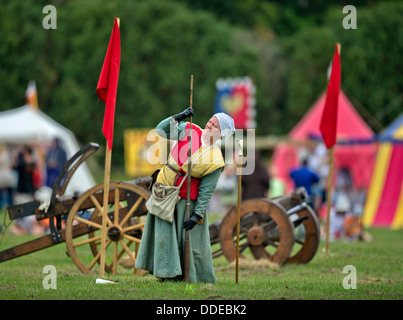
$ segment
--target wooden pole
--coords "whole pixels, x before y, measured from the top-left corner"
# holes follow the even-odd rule
[[[334,147],[332,146],[329,150],[329,169],[328,178],[327,199],[327,204],[326,233],[325,252],[329,252],[329,240],[330,220],[331,201],[332,191],[332,179],[333,175],[334,157]]]
[[[104,184],[103,202],[102,221],[101,249],[100,254],[100,277],[104,277],[105,267],[105,257],[106,245],[107,223],[108,203],[110,183],[111,159],[112,151],[107,142],[106,145],[105,161]],[[120,27],[120,18],[116,18],[117,20],[118,27]]]
[[[187,193],[186,214],[185,219],[189,219],[190,215],[190,200],[191,178],[191,170],[192,162],[191,164],[192,148],[192,116],[190,117],[189,138],[188,164],[187,188]],[[185,231],[184,255],[184,282],[190,282],[189,274],[190,256],[190,250],[189,231]],[[193,108],[193,75],[191,75],[190,92],[190,108]]]
[[[111,156],[111,151],[107,143],[106,145],[105,163],[104,184],[103,207],[102,216],[102,233],[101,242],[100,265],[100,277],[104,277],[105,265],[105,258],[106,242],[107,224],[108,202],[108,198],[110,182],[110,178]]]
[[[238,193],[237,214],[237,226],[236,247],[236,273],[235,278],[236,284],[238,284],[239,266],[239,248],[240,226],[240,218],[241,196],[241,192],[242,174],[242,170],[243,148],[243,141],[242,139],[238,141],[237,141],[239,146],[238,175]]]

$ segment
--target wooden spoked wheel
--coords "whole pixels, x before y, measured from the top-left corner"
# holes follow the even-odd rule
[[[244,257],[245,251],[248,247],[256,259],[267,259],[281,266],[285,263],[292,249],[294,242],[294,228],[284,210],[281,206],[266,199],[250,199],[242,202],[240,212],[240,235],[239,246],[240,258]],[[237,211],[234,207],[225,217],[222,222],[220,229],[220,242],[222,250],[227,260],[231,263],[236,257],[236,235]]]
[[[319,245],[320,239],[320,228],[318,219],[316,214],[310,206],[306,205],[306,206],[301,208],[301,210],[295,213],[289,215],[289,220],[293,223],[295,232],[294,234],[295,242],[293,250],[286,263],[307,263],[313,258],[317,251]]]
[[[107,229],[105,258],[105,271],[108,273],[117,274],[118,262],[125,255],[129,257],[133,265],[135,264],[135,253],[141,241],[141,237],[145,222],[140,222],[140,216],[145,215],[147,211],[145,204],[149,197],[149,192],[138,186],[122,182],[111,182],[109,191],[108,200]],[[88,274],[96,272],[95,269],[99,268],[101,250],[103,201],[104,191],[103,193],[104,185],[100,184],[90,189],[79,197],[68,214],[66,225],[66,242],[68,253],[76,265],[83,273]],[[76,234],[85,235],[76,237]]]

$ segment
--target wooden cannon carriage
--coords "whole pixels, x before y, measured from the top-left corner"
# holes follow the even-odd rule
[[[100,255],[104,190],[104,184],[97,185],[83,193],[67,197],[64,193],[71,178],[78,166],[99,148],[98,144],[90,143],[79,151],[67,162],[55,183],[48,207],[37,200],[18,205],[8,207],[9,218],[13,220],[35,214],[37,220],[49,219],[50,233],[33,240],[0,252],[0,263],[18,257],[65,242],[68,255],[82,272],[86,274],[96,273],[100,262]],[[255,259],[265,258],[280,265],[287,263],[305,263],[311,260],[317,250],[319,242],[319,225],[315,214],[305,201],[306,194],[304,189],[297,189],[291,194],[274,199],[258,199],[248,200],[241,203],[240,254],[246,254],[248,248]],[[136,254],[141,238],[147,212],[145,204],[149,197],[152,177],[144,177],[129,181],[111,181],[108,196],[107,230],[105,272],[116,274],[120,259],[126,256],[134,266]],[[220,246],[213,253],[214,258],[224,255],[229,262],[235,259],[236,208],[231,208],[223,219],[210,225],[210,237],[212,246]]]
[[[255,259],[265,258],[281,266],[285,263],[308,263],[316,253],[320,239],[320,230],[318,220],[314,211],[306,202],[306,192],[304,188],[298,188],[293,192],[284,196],[272,199],[252,199],[241,202],[240,215],[240,226],[239,249],[241,257],[243,252],[249,250]],[[213,251],[213,258],[224,255],[229,262],[234,261],[236,254],[235,239],[236,235],[237,213],[236,207],[232,207],[223,219],[210,225],[210,239],[212,245],[219,243],[219,248]]]

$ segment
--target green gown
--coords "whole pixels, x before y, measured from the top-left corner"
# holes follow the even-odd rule
[[[170,223],[148,213],[135,265],[136,268],[148,271],[156,277],[161,278],[168,278],[180,280],[183,278],[184,260],[185,229],[183,229],[183,223],[185,219],[186,211],[186,199],[180,199],[176,206],[177,219]],[[202,282],[216,283],[214,272],[210,240],[208,217],[206,213],[202,224],[197,224],[189,233],[190,254],[189,273],[189,279],[191,283]],[[190,212],[205,212],[208,204],[214,191],[221,172],[222,172],[222,167],[201,178],[197,199],[191,201],[191,208]],[[156,129],[166,128],[170,117],[160,123]],[[179,127],[179,137],[182,130],[185,126]]]

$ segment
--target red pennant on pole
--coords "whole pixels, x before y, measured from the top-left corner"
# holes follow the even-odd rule
[[[332,147],[336,142],[337,124],[337,120],[338,100],[340,88],[341,78],[341,65],[338,45],[337,43],[333,59],[332,66],[331,74],[328,83],[326,98],[321,120],[320,125],[320,129],[325,144],[328,149]]]
[[[120,38],[120,32],[117,18],[114,19],[114,24],[107,51],[96,90],[98,97],[106,104],[103,125],[102,131],[108,143],[109,149],[110,151],[112,149],[113,139],[114,120],[116,100],[121,55]]]

